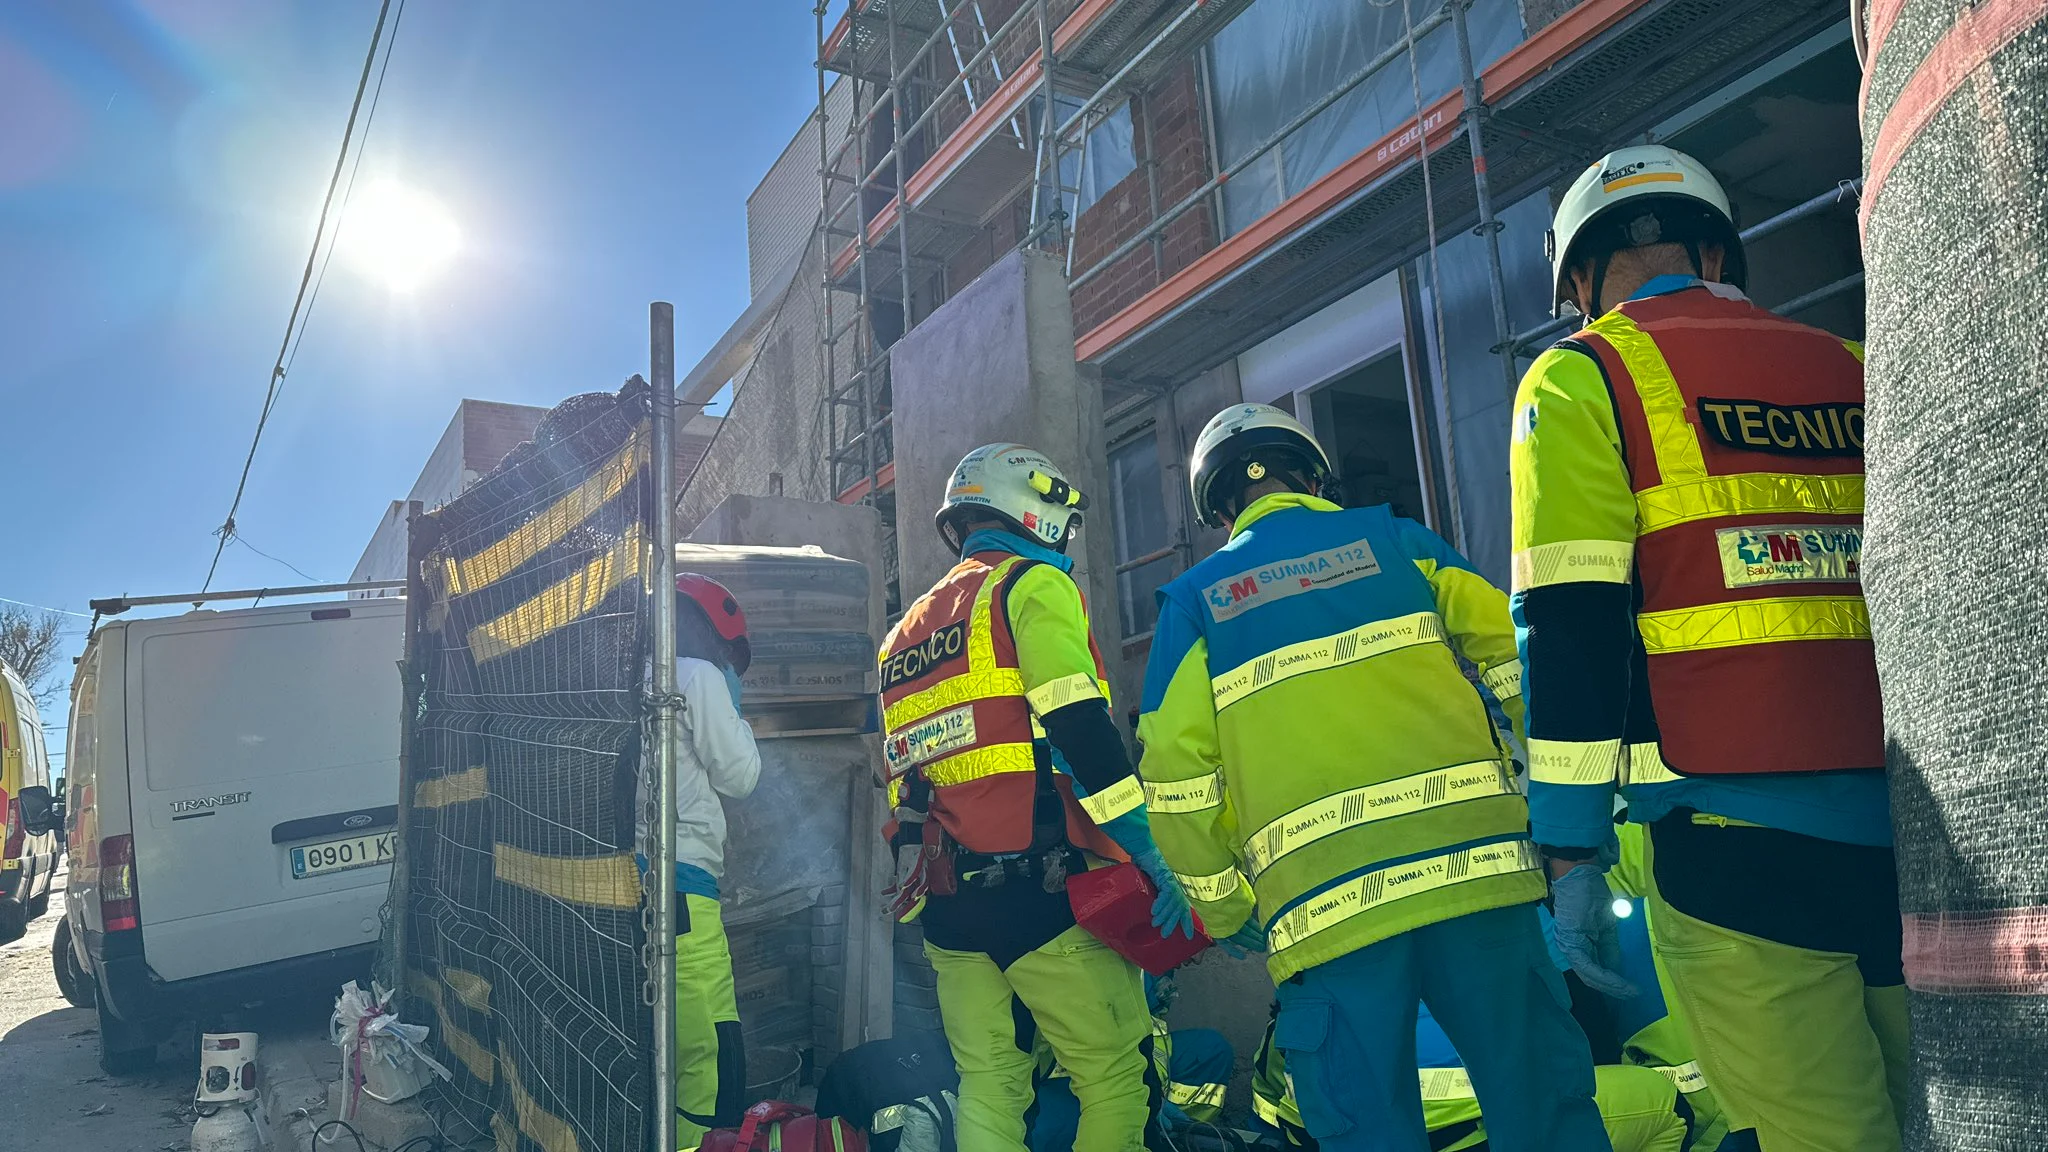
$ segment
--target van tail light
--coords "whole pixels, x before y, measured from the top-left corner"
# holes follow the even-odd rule
[[[101,842],[99,871],[101,908],[105,931],[110,932],[139,929],[139,905],[132,835],[119,835],[106,838]]]
[[[5,828],[4,849],[0,849],[7,860],[18,860],[21,856],[24,846],[25,834],[21,820],[19,799],[11,798],[6,801],[5,810]]]

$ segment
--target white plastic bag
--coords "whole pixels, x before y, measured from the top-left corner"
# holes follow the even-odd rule
[[[361,1095],[389,1104],[409,1098],[424,1089],[432,1074],[449,1079],[451,1073],[423,1048],[430,1031],[426,1026],[401,1022],[388,1011],[392,993],[373,983],[371,992],[365,992],[353,980],[343,987],[330,1022],[330,1035],[342,1056],[344,1092],[343,1120],[351,1118]]]

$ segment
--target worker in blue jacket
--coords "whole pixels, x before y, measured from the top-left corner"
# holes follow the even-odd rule
[[[1610,1152],[1597,1108],[1589,1046],[1567,1010],[1564,982],[1549,962],[1535,907],[1546,891],[1523,800],[1481,690],[1463,672],[1468,660],[1513,721],[1520,717],[1520,672],[1506,597],[1435,533],[1383,506],[1347,510],[1318,495],[1331,474],[1326,453],[1296,420],[1270,405],[1243,404],[1222,411],[1199,436],[1190,473],[1193,503],[1205,523],[1230,525],[1231,541],[1162,589],[1141,712],[1145,804],[1158,847],[1212,937],[1266,948],[1280,1003],[1275,1042],[1286,1055],[1308,1130],[1330,1152],[1425,1152],[1430,1147],[1413,1078],[1417,1009],[1424,1001],[1465,1056],[1497,1152]]]

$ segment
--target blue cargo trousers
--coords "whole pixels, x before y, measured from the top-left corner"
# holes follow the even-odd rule
[[[1306,970],[1280,984],[1275,1043],[1283,1052],[1306,1129],[1326,1152],[1430,1152],[1417,1083],[1417,1001],[1425,1002],[1464,1061],[1481,1108],[1492,1152],[1612,1152],[1594,1097],[1595,1080],[1588,1042],[1569,1010],[1568,993],[1547,952],[1533,903],[1475,913],[1415,929]]]

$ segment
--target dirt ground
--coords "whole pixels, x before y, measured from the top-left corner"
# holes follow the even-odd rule
[[[25,938],[0,947],[0,1145],[12,1152],[181,1152],[188,1148],[196,1067],[187,1067],[182,1044],[164,1045],[156,1068],[145,1075],[116,1079],[103,1074],[97,1064],[96,1013],[69,1007],[57,989],[51,967],[51,936],[63,913],[62,875],[48,913],[30,924]]]

